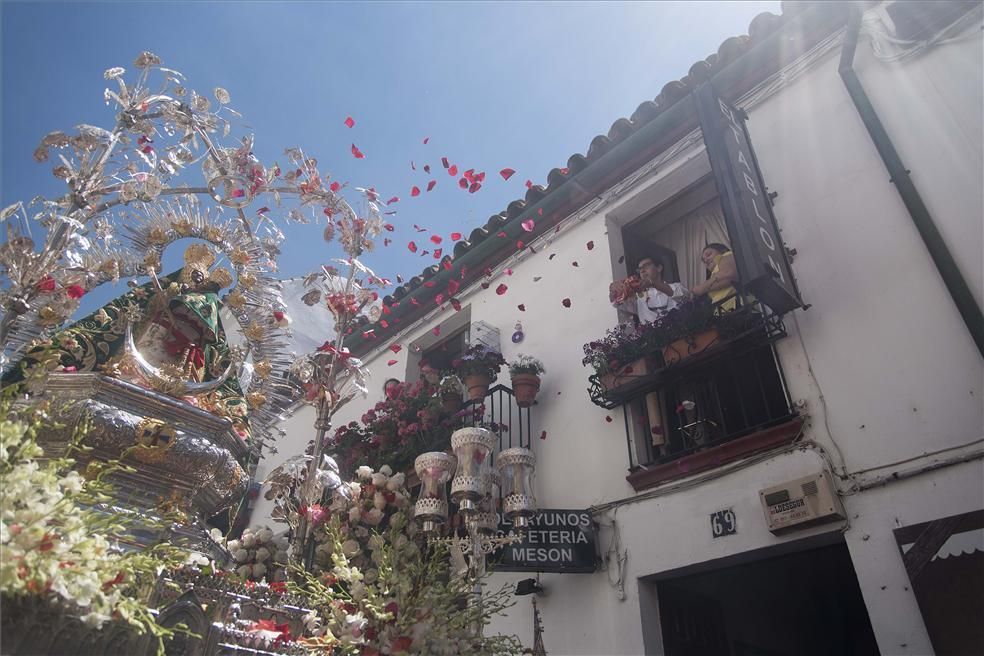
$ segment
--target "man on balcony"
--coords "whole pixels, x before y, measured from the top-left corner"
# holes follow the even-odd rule
[[[637,316],[640,323],[657,321],[667,312],[676,308],[678,303],[689,295],[688,290],[679,282],[669,283],[664,280],[664,265],[659,259],[648,256],[641,259],[637,266],[637,272],[642,284],[643,293],[637,298]]]

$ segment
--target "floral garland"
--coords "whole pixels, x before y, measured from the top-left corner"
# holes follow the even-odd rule
[[[338,428],[332,438],[329,451],[335,455],[342,470],[350,473],[358,463],[379,467],[384,461],[402,471],[410,467],[416,455],[427,450],[443,450],[449,442],[451,432],[461,425],[461,413],[450,413],[441,405],[440,390],[424,381],[413,383],[401,383],[389,392],[388,396],[362,415],[361,422],[351,422]]]
[[[121,516],[98,512],[89,506],[108,500],[109,487],[102,479],[112,468],[91,464],[84,475],[72,469],[75,460],[67,457],[45,459],[36,437],[51,420],[41,405],[14,411],[7,401],[0,408],[0,475],[4,485],[0,501],[0,543],[4,555],[0,561],[0,591],[6,599],[32,598],[57,600],[72,609],[87,625],[98,628],[111,620],[126,622],[140,633],[150,632],[159,639],[174,632],[158,626],[142,598],[164,568],[178,567],[185,554],[165,543],[143,551],[121,551],[116,544],[127,528]]]

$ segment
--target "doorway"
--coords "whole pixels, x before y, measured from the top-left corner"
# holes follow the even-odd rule
[[[664,656],[853,656],[878,656],[879,652],[847,547],[840,543],[694,574],[659,580],[655,584]]]

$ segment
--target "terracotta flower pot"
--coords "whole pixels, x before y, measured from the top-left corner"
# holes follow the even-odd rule
[[[451,392],[442,395],[442,408],[448,413],[453,415],[459,411],[463,404],[463,399],[461,393]]]
[[[666,364],[673,364],[689,356],[700,353],[717,343],[720,339],[720,335],[717,329],[712,328],[708,330],[697,333],[675,341],[663,349],[663,356]]]
[[[534,374],[523,373],[512,375],[512,386],[515,400],[517,405],[521,408],[530,407],[534,402],[540,387],[540,377]]]
[[[475,374],[470,374],[465,376],[463,382],[468,391],[469,399],[475,401],[480,401],[487,395],[489,387],[493,381],[488,374],[480,373]]]
[[[644,357],[639,359],[612,372],[600,376],[600,381],[603,387],[607,390],[612,390],[652,373],[652,368],[649,363],[648,359]]]

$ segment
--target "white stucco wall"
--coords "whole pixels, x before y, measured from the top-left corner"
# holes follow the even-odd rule
[[[809,311],[796,311],[785,321],[790,335],[776,345],[792,399],[805,401],[805,437],[823,447],[862,484],[894,471],[911,471],[948,455],[920,458],[924,453],[953,448],[951,455],[979,454],[984,428],[984,369],[982,361],[859,118],[838,75],[836,49],[813,69],[751,110],[748,128],[768,187],[779,192],[775,210],[786,242],[798,251],[793,267]],[[629,220],[646,194],[669,181],[667,165],[615,204],[558,234],[536,254],[508,264],[514,273],[460,296],[474,320],[498,326],[506,359],[526,352],[543,359],[547,370],[534,413],[533,435],[547,430],[546,440],[535,440],[538,503],[546,508],[580,508],[634,496],[625,480],[627,457],[621,410],[607,411],[589,403],[581,346],[615,324],[617,317],[606,298],[621,240],[606,232],[606,219]],[[599,550],[605,553],[615,520],[628,556],[624,601],[610,583],[615,572],[541,576],[548,593],[540,602],[550,654],[640,654],[654,645],[643,641],[639,578],[802,539],[842,527],[820,527],[777,537],[767,531],[758,498],[759,489],[818,471],[823,461],[810,449],[790,452],[701,484],[604,513]],[[984,287],[982,256],[982,48],[979,28],[975,37],[937,47],[905,63],[878,63],[862,41],[855,67],[979,301]],[[981,508],[984,477],[980,459],[845,496],[850,525],[844,533],[881,650],[886,654],[927,654],[932,650],[892,535],[893,528]],[[335,425],[354,419],[379,398],[385,378],[407,376],[407,348],[397,356],[385,349],[368,357],[374,396],[341,412]],[[532,641],[532,612],[525,597],[494,627]],[[308,409],[288,421],[282,456],[313,437],[313,414]],[[737,535],[712,541],[707,514],[733,506],[740,526]],[[407,346],[455,312],[447,307],[397,339]],[[518,346],[508,340],[516,320],[523,323],[526,339]],[[529,574],[498,574],[493,581],[513,582]],[[502,297],[493,293],[499,281],[510,287]]]

